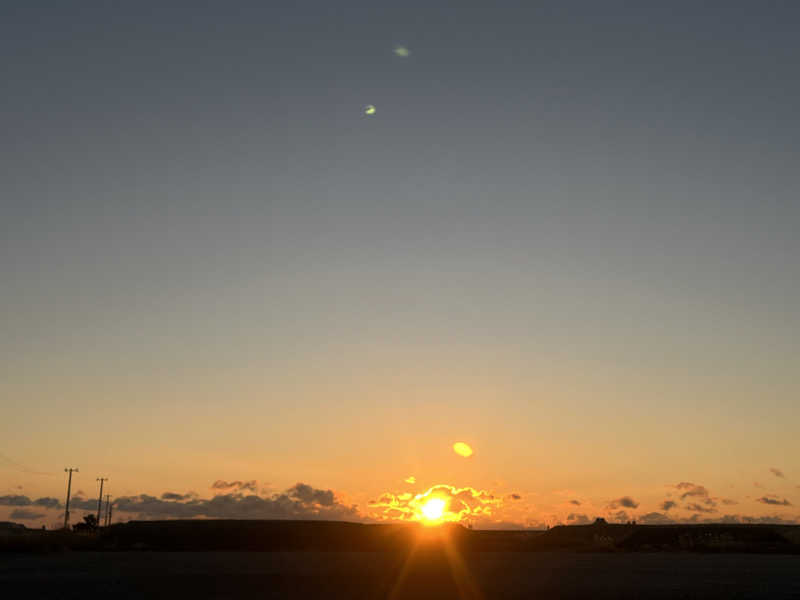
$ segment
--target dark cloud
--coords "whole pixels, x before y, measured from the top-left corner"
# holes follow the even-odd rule
[[[97,511],[97,499],[92,499],[83,497],[78,494],[70,499],[70,510],[78,510]]]
[[[698,503],[690,503],[686,505],[685,504],[684,509],[692,512],[701,513],[705,513],[716,512],[715,508],[708,506],[704,506]]]
[[[315,489],[308,485],[302,483],[298,483],[287,491],[290,497],[305,503],[315,503],[324,506],[332,506],[335,502],[334,493],[330,490],[325,490]]]
[[[684,506],[685,509],[694,512],[715,512],[717,504],[717,499],[710,496],[709,492],[704,486],[688,482],[681,482],[674,486],[678,493],[681,500],[691,499],[693,501]]]
[[[773,467],[768,470],[773,474],[773,475],[779,478],[785,478],[785,475],[780,469]]]
[[[235,481],[227,482],[223,480],[217,480],[211,485],[211,489],[224,493],[240,493],[245,491],[249,491],[255,494],[258,488],[256,480],[244,481]]]
[[[770,505],[787,506],[792,506],[791,502],[784,498],[780,500],[776,497],[763,496],[755,501]]]
[[[568,502],[574,505],[579,506],[581,505],[581,502],[577,500],[573,499]]]
[[[572,525],[587,525],[593,522],[587,515],[583,514],[570,513],[566,518],[567,524]]]
[[[617,499],[613,500],[609,503],[608,508],[612,510],[621,507],[634,509],[638,507],[639,503],[637,502],[629,496],[624,496]]]
[[[0,506],[35,506],[50,509],[64,508],[58,499],[50,497],[43,497],[33,500],[26,496],[22,495],[12,495],[8,496],[0,496]]]
[[[720,502],[724,505],[734,505],[738,504],[738,501],[731,499],[722,498]]]
[[[14,509],[10,515],[10,520],[34,520],[39,519],[45,516],[45,513],[41,513],[37,512],[24,508]]]
[[[21,495],[6,495],[4,496],[0,496],[0,505],[7,506],[28,506],[32,504],[32,501],[27,496]]]
[[[661,513],[655,512],[651,512],[646,514],[639,517],[638,522],[642,524],[656,525],[665,524],[672,524],[676,522],[666,515]]]
[[[516,493],[513,493],[509,495],[509,498],[513,500],[519,500],[521,499],[521,495]]]
[[[53,509],[60,508],[61,504],[59,500],[55,498],[49,497],[43,497],[35,500],[31,503],[35,506],[39,506],[44,508]]]
[[[689,497],[700,497],[709,498],[709,491],[702,485],[698,485],[688,482],[680,482],[675,487],[680,493],[680,499],[683,500]]]
[[[134,514],[141,518],[167,519],[172,518],[196,518],[201,517],[239,519],[295,519],[362,520],[355,505],[349,507],[339,502],[331,490],[320,490],[299,482],[284,493],[265,498],[254,495],[244,495],[240,493],[219,494],[211,499],[201,499],[191,495],[183,499],[164,499],[144,494],[117,498],[114,503],[117,514],[124,513]]]
[[[181,494],[170,492],[166,492],[161,495],[161,500],[176,501],[183,501],[188,500],[196,496],[194,493],[190,492],[186,494]]]
[[[677,506],[677,502],[670,500],[667,500],[663,501],[660,507],[662,510],[667,511]]]
[[[755,517],[743,516],[738,518],[740,518],[740,522],[746,523],[767,524],[775,524],[794,525],[798,524],[798,519],[788,519],[778,516],[769,516]]]

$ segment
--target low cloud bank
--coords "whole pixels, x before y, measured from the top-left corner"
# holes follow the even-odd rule
[[[363,519],[355,505],[348,505],[341,503],[332,490],[315,488],[304,483],[298,483],[282,493],[266,497],[238,492],[218,494],[210,499],[200,499],[193,493],[181,494],[170,492],[163,493],[160,498],[146,494],[118,497],[112,503],[116,517],[124,513],[128,518],[145,519],[205,518],[250,519],[319,519],[359,521]],[[46,497],[34,500],[23,495],[0,496],[0,506],[18,507],[11,513],[10,518],[21,520],[33,520],[45,517],[47,513],[41,513],[20,507],[34,507],[63,510],[65,506],[58,499]],[[97,500],[77,495],[70,500],[70,510],[97,511]],[[224,486],[217,485],[214,489],[250,490],[250,482],[233,482]]]
[[[303,483],[298,483],[284,492],[267,497],[258,496],[254,494],[232,493],[219,494],[210,499],[202,499],[190,494],[185,495],[166,493],[160,498],[144,494],[117,498],[114,502],[115,511],[134,515],[138,518],[163,519],[180,518],[272,519],[362,520],[356,505],[346,505],[340,502],[332,490],[318,489]],[[250,487],[237,486],[237,489],[250,489]]]

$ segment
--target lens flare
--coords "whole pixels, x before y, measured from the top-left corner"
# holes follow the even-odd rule
[[[453,444],[453,451],[457,454],[465,458],[468,458],[473,455],[473,450],[469,445],[464,442],[457,442]]]

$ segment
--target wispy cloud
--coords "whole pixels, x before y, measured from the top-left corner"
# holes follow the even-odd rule
[[[780,506],[792,506],[792,503],[785,498],[779,499],[775,496],[764,496],[756,500],[756,501],[764,504]]]
[[[567,524],[572,525],[587,525],[593,522],[587,515],[583,514],[574,513],[570,513],[566,518]]]
[[[211,489],[216,492],[225,493],[239,493],[245,491],[249,491],[255,494],[258,488],[256,480],[244,481],[232,481],[228,482],[223,480],[217,480],[211,485]]]
[[[607,508],[610,510],[614,510],[620,507],[635,509],[640,504],[629,496],[623,496],[609,502]]]
[[[776,477],[781,478],[785,478],[785,477],[784,473],[780,469],[773,467],[768,470]]]

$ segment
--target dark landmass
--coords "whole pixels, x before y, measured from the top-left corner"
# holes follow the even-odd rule
[[[404,525],[369,525],[335,522],[283,521],[206,521],[130,522],[87,534],[0,527],[0,595],[11,598],[86,599],[210,598],[419,599],[547,599],[800,598],[799,527],[760,525],[596,525],[555,527],[547,531],[473,531],[457,526],[432,528]]]
[[[458,525],[435,527],[405,524],[366,524],[326,521],[173,520],[169,521],[136,521],[111,526],[92,533],[34,530],[19,526],[0,528],[0,551],[44,551],[65,549],[79,551],[115,551],[138,550],[169,551],[271,551],[365,552],[406,551],[417,546],[435,547],[444,543],[463,552],[529,552],[546,551],[635,552],[716,552],[800,554],[800,526],[784,525],[717,524],[691,525],[626,525],[602,523],[579,526],[558,526],[545,531],[492,531],[470,530]]]

